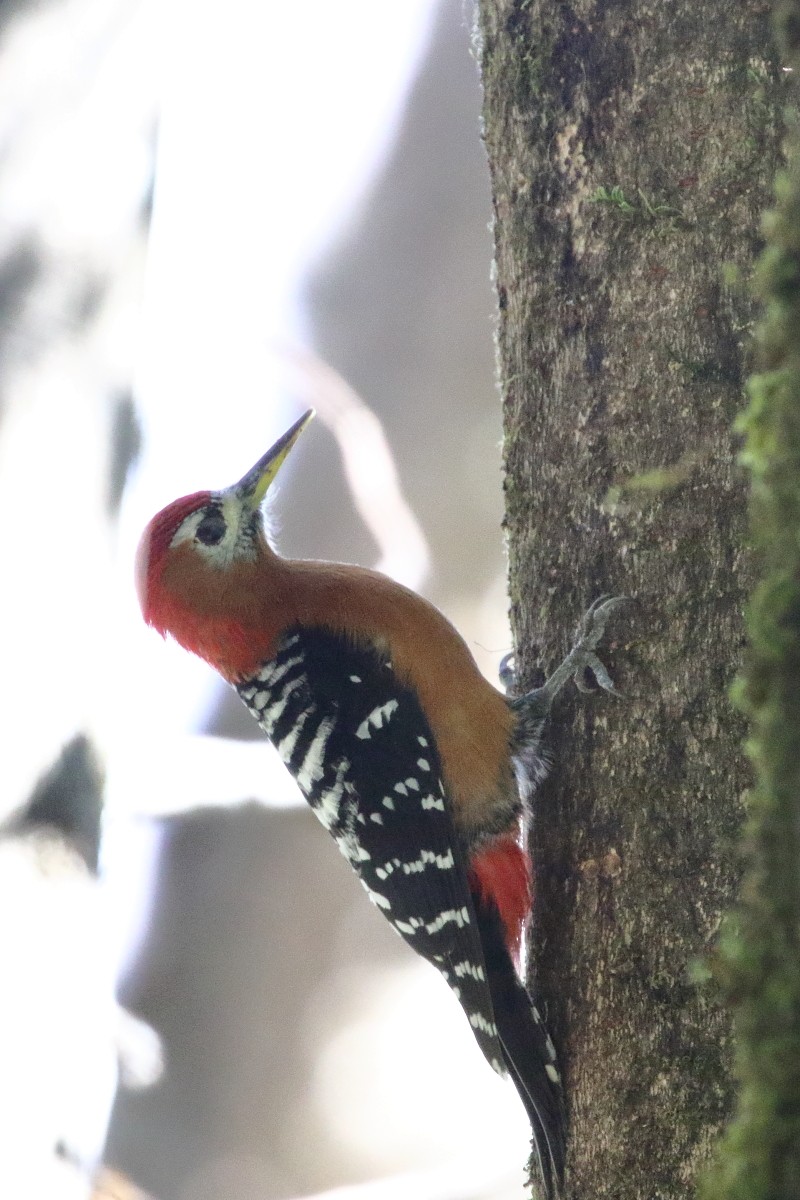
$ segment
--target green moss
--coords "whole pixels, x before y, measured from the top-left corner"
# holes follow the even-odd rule
[[[687,382],[694,383],[724,383],[737,384],[741,387],[738,364],[725,364],[711,358],[694,358],[683,353],[675,347],[666,346],[666,359],[680,368]]]
[[[648,198],[640,188],[627,196],[622,188],[616,185],[609,188],[602,186],[598,187],[589,199],[590,203],[597,204],[617,213],[622,217],[631,220],[654,222],[668,219],[674,223],[679,223],[685,221],[682,210],[671,205]]]
[[[754,537],[764,565],[764,577],[751,602],[748,616],[751,650],[748,668],[734,690],[735,699],[750,716],[753,729],[748,748],[758,780],[751,798],[746,848],[749,863],[740,913],[725,925],[712,969],[735,1010],[737,1073],[740,1087],[738,1113],[725,1138],[717,1163],[701,1189],[706,1200],[795,1200],[800,1194],[800,153],[795,139],[789,170],[776,181],[777,206],[765,223],[769,243],[760,267],[759,286],[767,307],[759,339],[764,370],[750,381],[750,404],[737,425],[746,438],[742,458],[751,473]],[[792,32],[783,45],[797,72],[800,67],[800,3],[780,6],[778,27]]]

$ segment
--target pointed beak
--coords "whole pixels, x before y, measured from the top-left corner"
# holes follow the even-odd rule
[[[313,408],[307,411],[271,448],[243,477],[231,490],[256,508],[262,503],[267,491],[292,448],[306,427],[316,414]]]

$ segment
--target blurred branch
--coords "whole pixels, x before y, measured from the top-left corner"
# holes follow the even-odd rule
[[[96,1175],[90,1200],[156,1200],[150,1194],[143,1191],[139,1188],[126,1176],[112,1168],[103,1166]]]
[[[340,449],[346,480],[356,508],[378,545],[379,558],[375,568],[412,588],[420,588],[429,571],[430,555],[426,536],[403,492],[393,454],[379,418],[352,386],[331,366],[310,352],[290,347],[280,347],[280,353],[294,368],[304,398],[317,408],[320,419],[332,432]]]

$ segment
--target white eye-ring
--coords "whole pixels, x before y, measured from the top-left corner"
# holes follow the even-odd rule
[[[187,516],[174,535],[171,543],[172,547],[189,544],[215,567],[224,569],[236,560],[252,560],[256,554],[255,543],[251,526],[251,514],[247,513],[238,498],[221,493],[213,502]]]

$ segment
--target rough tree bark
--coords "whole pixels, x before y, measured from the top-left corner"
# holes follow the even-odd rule
[[[566,1072],[571,1128],[567,1195],[588,1200],[687,1197],[731,1107],[729,1016],[697,966],[713,944],[722,914],[733,904],[740,872],[736,847],[748,770],[740,749],[743,727],[727,696],[743,643],[742,612],[751,574],[744,546],[746,502],[731,426],[742,402],[754,305],[748,283],[779,154],[781,81],[763,0],[677,0],[670,4],[479,0],[479,25],[486,140],[494,193],[500,368],[506,431],[506,490],[512,617],[523,684],[559,658],[585,605],[604,591],[636,597],[637,605],[616,616],[609,662],[624,697],[563,701],[555,737],[558,768],[538,800],[533,842],[537,898],[532,964],[537,989],[546,1003]]]

